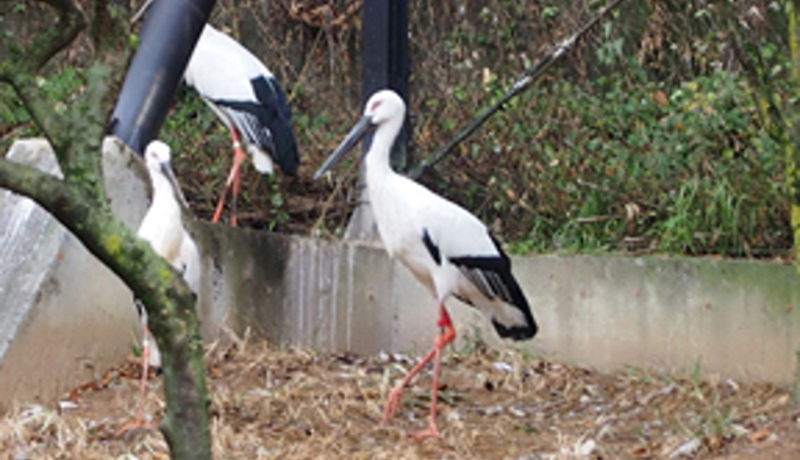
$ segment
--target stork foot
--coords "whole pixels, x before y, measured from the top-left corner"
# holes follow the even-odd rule
[[[403,385],[396,385],[390,392],[387,398],[384,409],[384,421],[388,421],[396,412],[402,403],[402,398],[404,387]]]
[[[143,336],[142,346],[141,367],[140,385],[138,394],[139,400],[137,415],[135,419],[118,430],[116,434],[119,436],[127,432],[137,430],[151,430],[157,428],[157,424],[145,422],[145,407],[147,388],[147,381],[149,377],[149,363],[151,355],[151,348],[150,344],[151,336],[146,321],[146,317],[144,317]]]
[[[422,430],[414,433],[410,433],[409,436],[416,440],[420,441],[427,438],[433,438],[431,437],[439,438],[442,436],[436,426],[432,424],[428,429]]]

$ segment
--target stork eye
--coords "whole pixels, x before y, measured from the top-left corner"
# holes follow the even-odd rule
[[[371,105],[370,110],[372,112],[376,111],[378,107],[382,104],[382,101],[378,100],[380,101],[376,101]]]

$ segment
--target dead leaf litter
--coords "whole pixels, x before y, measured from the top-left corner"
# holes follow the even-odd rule
[[[431,379],[430,368],[406,391],[404,404],[392,420],[383,422],[383,403],[390,388],[415,362],[406,355],[383,353],[371,357],[345,353],[323,353],[297,347],[278,347],[265,343],[237,343],[228,347],[212,346],[207,354],[213,451],[216,459],[508,459],[512,460],[621,459],[735,459],[800,458],[800,412],[786,389],[763,383],[744,383],[731,380],[670,375],[632,368],[622,372],[606,374],[533,357],[519,351],[491,349],[480,344],[467,352],[447,352],[442,376],[439,425],[443,438],[415,442],[406,434],[426,427]],[[45,459],[168,459],[168,447],[159,431],[140,431],[117,437],[114,432],[132,418],[137,408],[137,366],[126,363],[76,390],[51,407],[21,404],[0,420],[0,449],[10,460]],[[160,378],[152,376],[146,402],[148,415],[157,421],[165,412]]]

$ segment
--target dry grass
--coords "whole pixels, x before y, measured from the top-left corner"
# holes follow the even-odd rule
[[[425,428],[430,380],[427,375],[407,391],[405,404],[391,423],[382,422],[382,405],[388,389],[413,361],[402,355],[363,357],[347,354],[325,354],[301,348],[277,348],[267,344],[242,341],[230,348],[212,347],[208,356],[214,450],[216,459],[525,459],[710,458],[731,454],[730,458],[788,458],[800,447],[800,431],[788,392],[766,384],[741,384],[727,380],[676,378],[635,371],[607,375],[526,356],[518,352],[490,350],[480,346],[468,353],[449,353],[444,371],[440,425],[444,438],[415,442],[407,438],[407,432]],[[134,365],[126,364],[108,374],[110,378],[81,394],[76,408],[19,407],[0,421],[0,451],[9,459],[167,459],[167,447],[159,432],[135,432],[119,438],[113,433],[134,415],[137,384]],[[148,397],[148,412],[158,418],[164,411],[159,379],[153,379]]]

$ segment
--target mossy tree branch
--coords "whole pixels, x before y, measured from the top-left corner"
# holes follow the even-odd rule
[[[16,193],[32,198],[40,196],[44,197],[49,196],[54,196],[56,192],[61,193],[60,188],[69,186],[60,179],[37,169],[0,158],[0,187],[14,191]],[[38,203],[44,207],[43,203]]]
[[[108,0],[94,0],[92,9],[94,18],[91,29],[95,55],[94,64],[88,69],[84,93],[71,103],[66,113],[58,114],[53,109],[53,103],[36,84],[36,75],[43,64],[56,53],[68,46],[85,26],[85,19],[77,3],[72,0],[42,0],[57,10],[58,23],[25,47],[14,43],[14,51],[0,66],[0,82],[9,83],[55,151],[64,179],[0,158],[0,186],[33,199],[75,235],[91,253],[122,279],[147,308],[151,328],[162,351],[167,414],[161,425],[174,459],[211,459],[210,434],[208,427],[208,401],[202,343],[195,311],[195,297],[178,273],[143,240],[114,216],[106,201],[102,173],[101,152],[106,123],[130,55],[127,20]]]

